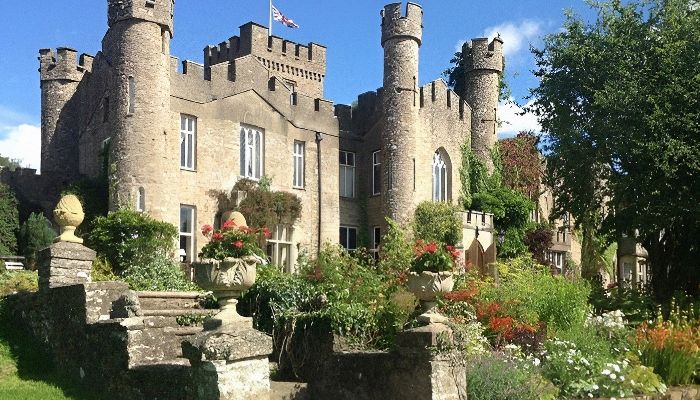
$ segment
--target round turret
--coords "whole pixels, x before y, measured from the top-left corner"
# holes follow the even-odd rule
[[[382,198],[386,215],[400,223],[409,222],[414,208],[414,164],[417,142],[419,101],[417,88],[418,79],[419,48],[421,43],[423,10],[419,5],[412,3],[407,4],[405,16],[401,12],[401,3],[386,5],[382,13],[382,45],[384,49],[384,81],[383,90],[384,113],[383,117],[384,127],[382,142],[381,163],[383,167]]]
[[[487,167],[489,171],[493,170],[491,152],[497,140],[497,111],[499,96],[499,82],[503,69],[502,39],[498,36],[489,43],[487,38],[478,38],[464,44],[462,51],[466,80],[464,98],[472,108],[472,151]]]
[[[172,130],[170,107],[170,56],[169,46],[172,35],[174,0],[109,0],[109,29],[103,41],[103,50],[107,59],[111,60],[114,70],[111,92],[114,118],[110,119],[112,138],[110,161],[117,168],[111,172],[110,203],[111,209],[123,207],[142,209],[155,217],[171,223],[178,223],[179,215],[169,215],[178,208],[176,197],[167,195],[174,189],[171,182],[179,171],[179,133]]]

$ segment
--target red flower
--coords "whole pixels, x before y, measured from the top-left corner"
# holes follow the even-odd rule
[[[232,220],[228,220],[226,221],[225,221],[222,227],[222,230],[227,231],[235,228],[236,226],[235,222]]]
[[[455,260],[460,257],[461,254],[460,251],[456,250],[452,250],[450,254]]]
[[[215,241],[219,241],[223,239],[223,234],[219,232],[217,232],[212,235],[212,239],[210,240],[217,242]]]
[[[431,254],[436,252],[438,248],[437,249],[437,244],[433,242],[431,242],[425,246],[425,250]]]
[[[266,228],[262,228],[262,232],[265,238],[269,238],[271,237],[271,233],[269,229],[265,227]]]
[[[234,246],[239,249],[243,247],[244,243],[242,242],[244,241],[238,240],[234,242]]]
[[[448,252],[453,252],[455,250],[454,246],[450,245],[446,245],[445,248]]]
[[[213,231],[213,227],[211,225],[207,224],[206,224],[202,226],[201,230],[203,235],[207,236],[208,235]]]

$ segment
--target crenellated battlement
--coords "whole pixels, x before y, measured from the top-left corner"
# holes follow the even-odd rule
[[[153,22],[162,26],[168,30],[172,36],[173,30],[174,0],[108,0],[108,26],[111,27],[118,22],[123,20],[136,19]]]
[[[39,50],[40,74],[41,81],[57,80],[81,81],[85,72],[91,72],[94,56],[86,54],[81,54],[78,60],[76,49],[64,47],[60,47],[55,50],[51,49],[43,49]]]
[[[393,38],[400,37],[408,37],[417,41],[420,46],[422,40],[423,18],[423,11],[421,6],[415,3],[407,2],[406,11],[402,14],[401,9],[402,3],[394,3],[386,5],[381,12],[382,21],[381,25],[382,29],[381,43],[383,47],[385,42]]]
[[[204,47],[204,69],[223,63],[231,63],[236,59],[250,55],[254,56],[269,70],[278,74],[293,83],[300,91],[313,96],[322,97],[326,70],[326,47],[315,43],[303,45],[275,36],[269,37],[267,28],[252,21],[240,27],[239,36],[235,36],[217,45]]]
[[[476,38],[464,44],[462,50],[463,57],[466,70],[493,70],[499,72],[503,72],[503,48],[502,50],[503,41],[499,35],[489,43],[487,38]]]
[[[450,110],[456,118],[463,120],[471,117],[471,110],[468,104],[441,79],[438,79],[419,88],[420,109],[429,108],[446,110]]]

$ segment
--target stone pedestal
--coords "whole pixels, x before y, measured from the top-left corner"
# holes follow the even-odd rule
[[[91,273],[92,263],[95,258],[95,252],[92,250],[78,243],[66,242],[58,242],[38,252],[38,266],[39,288],[42,292],[52,288],[87,283],[91,282]]]
[[[190,360],[193,370],[193,377],[196,400],[268,400],[270,396],[269,363],[268,356],[272,351],[272,339],[263,333],[253,329],[249,324],[242,323],[234,327],[228,325],[226,330],[205,331],[188,340],[183,343],[183,355]]]

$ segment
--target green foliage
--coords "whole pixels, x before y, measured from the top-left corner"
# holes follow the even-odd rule
[[[96,282],[107,281],[116,281],[121,279],[114,274],[113,270],[110,264],[102,257],[97,256],[93,261],[91,271],[91,277],[92,281]]]
[[[19,222],[18,203],[14,193],[7,185],[0,183],[0,255],[14,255],[17,250],[17,240],[16,235],[19,229]]]
[[[532,400],[541,400],[541,391],[537,384],[537,378],[528,370],[518,365],[517,361],[508,358],[502,354],[494,353],[487,356],[476,357],[467,364],[467,391],[469,400],[509,400],[513,399]]]
[[[408,239],[406,231],[394,220],[387,218],[388,230],[381,240],[380,257],[377,266],[379,272],[388,276],[398,276],[406,271],[406,267],[410,265],[414,257],[412,249],[412,245]]]
[[[43,214],[37,213],[31,213],[28,219],[22,225],[18,234],[20,254],[25,257],[25,265],[30,269],[36,269],[36,252],[50,245],[56,236],[56,233],[51,226],[50,222]]]
[[[0,298],[10,294],[21,292],[33,292],[38,290],[38,277],[36,271],[17,271],[7,272],[0,272]]]
[[[0,169],[6,168],[11,171],[13,171],[16,169],[21,167],[20,162],[21,164],[21,160],[17,159],[11,159],[11,158],[0,155]]]
[[[129,284],[130,289],[141,291],[200,291],[199,287],[195,284],[189,281],[180,268],[178,264],[168,257],[162,255],[154,257],[144,264],[134,264],[130,266],[122,273],[122,277],[125,282]]]
[[[268,184],[263,180],[259,183],[246,179],[240,179],[234,187],[234,191],[246,191],[246,198],[238,206],[237,211],[241,212],[246,218],[248,225],[254,227],[273,227],[278,224],[293,224],[301,215],[302,205],[299,197],[291,193],[280,191],[271,191]]]
[[[560,276],[552,276],[548,269],[538,264],[529,257],[523,257],[512,260],[501,261],[495,264],[498,269],[500,282],[498,286],[486,286],[477,297],[485,301],[496,302],[501,304],[508,310],[507,314],[520,317],[526,322],[534,324],[541,321],[547,324],[548,329],[556,331],[563,330],[582,325],[585,320],[589,308],[587,302],[590,291],[590,285],[584,280],[573,281]]]
[[[530,212],[534,209],[534,203],[522,194],[513,190],[503,187],[497,187],[497,188],[483,192],[476,193],[473,198],[472,208],[476,210],[483,211],[494,214],[494,222],[499,229],[518,228],[524,228],[529,221]]]
[[[445,243],[453,246],[460,242],[462,238],[462,222],[458,213],[460,210],[455,206],[448,203],[426,201],[420,203],[415,210],[413,223],[414,237],[417,239],[422,239],[426,241],[433,241]]]
[[[700,285],[700,277],[695,268],[700,253],[698,217],[700,213],[700,179],[700,147],[697,140],[700,121],[700,65],[697,61],[700,57],[700,12],[696,3],[683,0],[591,1],[598,18],[589,23],[569,13],[562,30],[545,38],[543,48],[534,50],[539,86],[532,91],[533,102],[530,110],[536,113],[547,139],[547,180],[556,196],[556,212],[569,211],[580,225],[592,224],[592,229],[597,229],[595,218],[602,218],[601,204],[608,210],[599,227],[616,235],[637,231],[648,253],[652,269],[654,293],[660,299],[670,297],[674,290],[681,289],[697,295]]]
[[[156,220],[145,214],[130,210],[123,209],[110,213],[107,217],[99,216],[95,219],[93,229],[86,237],[87,246],[95,250],[99,256],[104,257],[118,274],[132,266],[140,266],[148,263],[152,260],[159,257],[169,257],[173,255],[175,239],[177,235],[177,228],[170,224]]]
[[[78,227],[77,232],[83,235],[91,231],[95,218],[99,216],[106,216],[108,212],[108,185],[105,177],[95,178],[97,179],[84,178],[71,184],[62,191],[61,195],[73,194],[79,199],[82,205],[85,216],[84,222]]]
[[[521,229],[513,228],[508,228],[503,235],[503,241],[499,243],[497,248],[499,257],[506,258],[514,258],[527,255],[528,253],[528,247],[524,241],[524,234]]]

